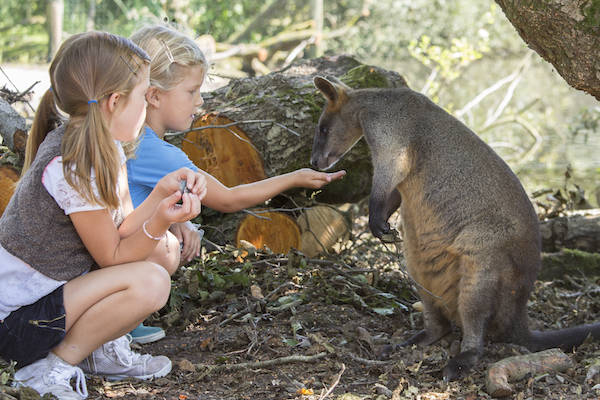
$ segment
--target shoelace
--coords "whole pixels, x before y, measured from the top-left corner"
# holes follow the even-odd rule
[[[75,390],[80,396],[86,398],[88,395],[84,372],[78,367],[73,366],[57,362],[48,374],[49,381],[55,384],[65,385],[71,388],[70,384],[70,380],[72,377],[76,377]]]
[[[125,367],[130,367],[140,359],[144,363],[149,356],[147,355],[142,355],[131,350],[127,337],[123,336],[107,343],[105,345],[109,353],[113,353],[116,359],[115,361],[119,363]]]

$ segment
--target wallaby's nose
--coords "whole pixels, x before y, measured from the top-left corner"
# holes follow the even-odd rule
[[[311,155],[310,163],[313,168],[317,168],[317,164],[314,158]]]

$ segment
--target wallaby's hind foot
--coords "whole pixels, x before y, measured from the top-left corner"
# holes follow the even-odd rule
[[[445,381],[455,380],[464,376],[464,374],[470,370],[478,361],[480,357],[481,352],[475,349],[472,349],[467,351],[459,353],[458,355],[450,359],[443,371],[443,377]]]
[[[414,345],[414,344],[427,346],[435,343],[445,336],[451,331],[449,329],[433,336],[429,334],[427,330],[423,329],[415,334],[405,341],[399,344],[390,344],[382,346],[377,352],[377,357],[380,359],[387,359],[391,357],[391,355],[400,349]]]

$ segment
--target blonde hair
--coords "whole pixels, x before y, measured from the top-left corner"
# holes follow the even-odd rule
[[[142,28],[135,32],[130,38],[135,43],[147,52],[150,56],[152,60],[150,70],[150,85],[166,91],[170,90],[184,79],[187,72],[185,67],[202,66],[205,74],[208,66],[205,56],[196,43],[188,36],[170,27],[161,25],[150,25]]]
[[[119,206],[117,184],[120,167],[120,159],[118,150],[114,140],[107,128],[98,102],[114,93],[119,93],[127,100],[127,96],[140,81],[142,75],[141,68],[149,64],[150,59],[147,53],[128,39],[105,32],[87,32],[71,36],[60,47],[49,68],[51,88],[43,97],[36,113],[34,123],[28,138],[24,171],[31,165],[39,147],[49,131],[58,124],[60,117],[59,109],[68,115],[61,145],[62,162],[65,179],[87,201],[114,209]],[[92,185],[92,170],[95,175],[96,193]]]

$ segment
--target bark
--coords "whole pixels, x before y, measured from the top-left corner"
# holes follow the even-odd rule
[[[276,122],[265,122],[239,125],[262,157],[266,176],[273,176],[309,166],[314,131],[325,100],[315,88],[312,82],[314,75],[333,75],[341,78],[345,83],[354,88],[375,87],[400,87],[406,85],[406,81],[397,73],[379,68],[365,65],[348,56],[335,56],[300,61],[281,71],[259,77],[235,80],[227,86],[205,95],[204,111],[218,113],[234,121],[261,120],[272,120]],[[372,167],[369,150],[362,140],[337,167],[348,171],[347,177],[329,185],[316,197],[319,201],[335,203],[355,202],[368,196],[371,187]]]
[[[588,252],[600,252],[600,209],[594,210],[586,210],[584,214],[578,214],[554,218],[540,223],[540,230],[542,238],[542,250],[546,252],[556,252],[563,248],[576,249],[582,250]]]
[[[2,138],[2,144],[7,147],[12,151],[22,156],[24,155],[25,148],[27,137],[27,127],[25,119],[6,101],[0,97],[0,135]]]
[[[509,20],[526,43],[543,58],[554,66],[559,74],[573,87],[585,91],[600,100],[600,7],[596,1],[580,0],[496,0]]]

